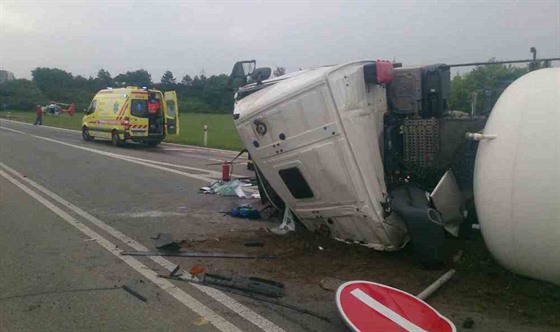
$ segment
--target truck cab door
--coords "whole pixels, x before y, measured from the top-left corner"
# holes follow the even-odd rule
[[[179,135],[179,113],[176,92],[174,91],[168,91],[164,93],[165,104],[166,132],[167,135]]]

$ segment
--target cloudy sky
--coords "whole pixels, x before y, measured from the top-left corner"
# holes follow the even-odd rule
[[[395,59],[408,65],[419,64],[485,61],[492,57],[505,60],[530,57],[529,48],[536,45],[540,57],[560,57],[560,0],[542,1],[470,1],[466,2],[444,1],[361,1],[348,2],[258,1],[197,2],[185,1],[41,1],[35,2],[2,0],[0,23],[0,67],[13,72],[19,78],[29,78],[31,69],[39,66],[61,68],[75,75],[95,76],[99,68],[105,68],[114,76],[121,72],[143,68],[151,73],[154,81],[158,81],[165,70],[169,69],[178,77],[188,75],[229,73],[235,60],[256,59],[259,66],[285,66],[288,72],[296,69],[363,59]]]

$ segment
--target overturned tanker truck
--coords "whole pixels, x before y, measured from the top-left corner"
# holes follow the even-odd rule
[[[427,267],[438,265],[442,259],[440,248],[445,236],[444,230],[457,237],[464,227],[471,228],[471,222],[463,223],[465,219],[475,218],[473,181],[476,152],[479,140],[494,137],[474,134],[483,131],[488,115],[449,111],[450,66],[442,64],[404,69],[400,64],[384,61],[361,61],[300,71],[270,80],[270,68],[255,68],[255,61],[243,61],[235,64],[230,80],[236,87],[234,115],[235,125],[255,165],[261,196],[280,210],[289,209],[307,229],[344,241],[386,251],[398,250],[410,242],[419,261]]]

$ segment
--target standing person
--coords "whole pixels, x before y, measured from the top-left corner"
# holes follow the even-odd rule
[[[42,107],[39,105],[37,105],[36,112],[36,119],[34,123],[34,125],[42,125],[42,120],[43,112],[44,112]]]
[[[160,125],[158,120],[159,114],[158,114],[160,106],[159,100],[157,100],[155,93],[151,93],[147,104],[149,121],[149,127],[150,127],[149,132],[158,132],[159,130],[159,125]]]

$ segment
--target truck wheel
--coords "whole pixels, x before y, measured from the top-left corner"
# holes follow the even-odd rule
[[[89,134],[89,131],[87,127],[83,127],[82,132],[82,137],[84,141],[91,141],[95,138]]]
[[[111,140],[113,145],[116,146],[122,146],[124,142],[120,138],[117,132],[113,130]]]

